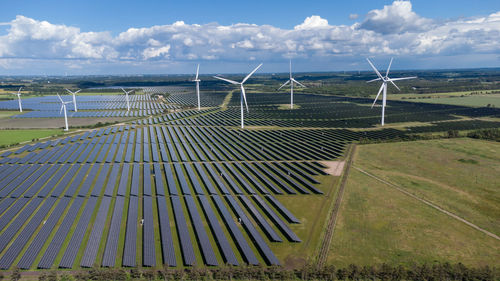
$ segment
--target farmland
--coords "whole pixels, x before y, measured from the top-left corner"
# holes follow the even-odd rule
[[[460,262],[470,265],[490,264],[498,266],[499,249],[497,240],[441,212],[398,191],[391,186],[354,169],[349,176],[344,203],[334,237],[330,258],[335,264],[346,265],[352,262],[359,264],[372,264],[382,262],[397,264],[430,263],[437,261]],[[359,146],[354,163],[354,167],[400,187],[420,198],[427,200],[492,233],[499,233],[498,222],[499,215],[498,178],[500,163],[497,152],[500,148],[498,143],[466,139],[453,139],[449,140],[423,141],[407,143],[378,144]]]
[[[240,129],[239,92],[212,81],[202,93],[201,110],[194,109],[197,100],[192,88],[182,85],[144,87],[131,97],[131,110],[127,111],[124,95],[109,94],[113,89],[96,89],[94,94],[77,95],[78,113],[68,106],[69,124],[75,130],[63,136],[32,142],[0,151],[0,268],[7,270],[17,267],[26,270],[104,267],[177,267],[239,265],[282,265],[291,269],[315,262],[324,238],[325,228],[341,183],[341,176],[326,173],[325,163],[345,160],[348,146],[360,142],[392,142],[359,146],[353,165],[400,186],[494,233],[498,233],[498,214],[495,184],[499,159],[495,158],[496,144],[470,140],[446,140],[391,143],[395,140],[406,141],[422,135],[443,135],[451,130],[466,131],[500,127],[500,108],[390,100],[386,112],[387,127],[380,127],[380,107],[371,108],[372,100],[365,97],[316,94],[301,90],[294,98],[297,105],[289,109],[289,93],[261,91],[270,81],[257,79],[249,84],[248,97],[249,111],[244,113],[245,129]],[[351,169],[327,261],[338,265],[409,262],[415,259],[419,262],[446,261],[462,261],[470,265],[481,265],[496,257],[497,245],[468,227],[405,197],[355,169]],[[38,124],[60,128],[62,123],[57,102],[51,94],[24,99],[25,113],[9,116],[18,106],[13,100],[0,102],[7,124],[18,126]],[[468,256],[453,254],[452,249],[460,245],[469,236]],[[443,238],[436,228],[442,225],[450,235]],[[110,124],[92,128],[98,120],[109,120]],[[430,250],[414,251],[417,245],[430,245]],[[436,154],[444,162],[426,163]],[[405,245],[400,232],[413,238]],[[428,229],[430,236],[417,233],[415,229]]]

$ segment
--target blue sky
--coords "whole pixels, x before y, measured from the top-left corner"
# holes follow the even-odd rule
[[[262,61],[264,72],[280,72],[288,59],[292,58],[298,71],[328,71],[368,69],[363,57],[373,57],[382,67],[391,56],[396,58],[394,68],[421,68],[490,67],[499,66],[500,16],[500,1],[478,1],[471,5],[469,1],[433,0],[395,1],[233,1],[110,1],[4,1],[0,13],[0,74],[129,74],[152,73],[189,73],[196,63],[202,63],[202,73],[243,72]]]

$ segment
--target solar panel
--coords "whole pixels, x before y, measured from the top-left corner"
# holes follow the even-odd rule
[[[59,264],[59,268],[72,268],[74,261],[79,249],[82,242],[84,236],[87,231],[90,219],[93,212],[98,199],[97,197],[89,197],[87,200],[87,204],[85,205],[84,210],[80,217],[77,225],[73,234],[60,263]]]
[[[241,220],[244,227],[251,238],[255,245],[263,255],[264,259],[268,265],[278,265],[280,264],[278,260],[274,254],[266,243],[262,237],[255,228],[251,221],[247,217],[246,215],[232,196],[225,196],[227,201],[229,202],[232,208]]]
[[[50,197],[45,200],[41,207],[37,210],[35,214],[29,221],[10,246],[4,253],[0,260],[0,269],[8,269],[12,264],[31,237],[34,235],[35,231],[38,227],[49,211],[57,199]],[[2,243],[2,251],[5,247]],[[12,237],[10,237],[9,242]],[[37,198],[33,199],[36,200]]]
[[[103,255],[102,266],[109,267],[113,267],[115,264],[117,250],[121,227],[121,223],[124,205],[125,197],[115,197],[115,204],[114,209],[106,242],[105,250]]]
[[[85,267],[93,267],[97,254],[107,216],[111,200],[111,197],[103,197],[96,217],[94,223],[91,233],[88,239],[84,254],[80,263],[80,266]]]
[[[196,207],[196,204],[191,196],[186,196],[184,197],[187,207],[195,232],[199,246],[201,249],[202,256],[204,261],[206,265],[213,266],[219,265],[214,253],[207,234],[204,228],[203,223]]]
[[[136,248],[137,230],[138,208],[138,197],[134,196],[129,196],[129,203],[127,220],[125,236],[124,249],[122,261],[122,265],[126,267],[136,267]]]
[[[171,196],[170,199],[171,199],[177,231],[179,238],[181,246],[181,251],[183,259],[184,265],[191,266],[195,264],[195,256],[192,243],[190,237],[186,221],[179,197],[177,196]]]
[[[33,240],[30,245],[27,249],[18,263],[17,266],[22,269],[29,269],[53,230],[56,224],[61,217],[61,215],[64,211],[69,203],[71,199],[66,197],[62,197],[52,213],[51,213],[49,217],[44,223],[42,227]]]
[[[84,198],[78,197],[73,200],[72,205],[66,214],[60,226],[52,240],[47,248],[44,253],[38,264],[38,268],[42,268],[46,269],[51,268],[57,255],[59,252],[66,237],[70,230],[70,229],[74,222],[78,212],[80,208],[84,201]],[[67,198],[68,201],[71,198]]]
[[[252,250],[250,246],[245,239],[238,227],[235,223],[235,219],[228,211],[220,197],[216,195],[211,196],[228,229],[235,243],[237,244],[238,248],[241,252],[242,256],[247,263],[253,265],[258,265],[259,262]]]
[[[156,265],[155,252],[155,240],[154,229],[153,210],[152,197],[148,196],[143,196],[143,219],[144,217],[142,228],[143,226],[143,265],[146,266],[151,267]]]

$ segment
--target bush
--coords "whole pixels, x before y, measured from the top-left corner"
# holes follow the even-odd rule
[[[492,128],[490,129],[486,129],[478,130],[468,133],[467,136],[471,138],[481,139],[497,141],[500,141],[500,129],[498,128]]]

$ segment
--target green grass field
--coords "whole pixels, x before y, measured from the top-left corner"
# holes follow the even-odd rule
[[[493,105],[496,107],[500,107],[500,94],[491,94],[489,95],[479,95],[460,97],[438,98],[409,100],[411,101],[443,104],[478,107],[484,107],[488,105],[488,104]]]
[[[21,114],[21,112],[17,111],[0,111],[0,119],[4,118],[8,118],[15,115]]]
[[[443,104],[465,106],[480,107],[484,107],[488,105],[488,104],[493,105],[496,107],[500,107],[500,94],[488,94],[492,91],[481,91],[486,94],[475,95],[471,95],[471,91],[466,91],[462,92],[435,93],[429,94],[388,94],[388,100],[403,100],[413,102],[419,102],[430,103]],[[375,98],[374,94],[371,98]]]
[[[329,254],[329,260],[336,265],[389,263],[394,264],[431,263],[436,261],[461,262],[468,265],[500,265],[500,245],[499,241],[399,191],[352,168],[348,182]],[[439,140],[369,145],[359,145],[354,165],[378,177],[390,182],[459,216],[496,235],[500,235],[500,195],[498,191],[498,180],[500,173],[500,143],[466,139]]]
[[[24,130],[0,130],[0,145],[7,145],[19,143],[27,141],[31,141],[33,139],[37,139],[56,135],[60,135],[64,132],[62,130],[46,129],[28,129]]]

